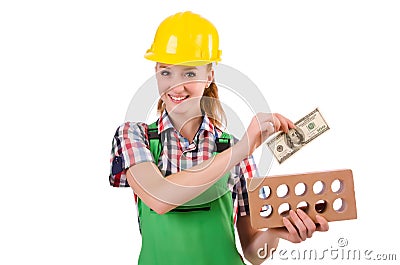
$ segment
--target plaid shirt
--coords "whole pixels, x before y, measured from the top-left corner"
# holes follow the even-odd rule
[[[201,125],[194,138],[192,144],[174,128],[170,120],[166,111],[164,111],[158,121],[158,132],[161,136],[161,140],[163,149],[157,162],[158,167],[163,175],[167,176],[192,167],[203,162],[211,158],[216,148],[215,139],[222,136],[222,131],[211,123],[206,114],[204,115]],[[110,162],[111,162],[111,169],[109,177],[110,185],[116,187],[129,187],[126,177],[126,169],[142,162],[155,162],[153,157],[149,149],[149,142],[147,136],[147,124],[140,122],[126,122],[117,128],[113,139]],[[228,186],[232,194],[234,219],[236,222],[236,216],[239,210],[240,216],[249,215],[249,211],[248,196],[245,179],[259,176],[253,157],[251,156],[242,161],[231,169],[231,174],[228,182]],[[234,144],[238,139],[234,138]]]

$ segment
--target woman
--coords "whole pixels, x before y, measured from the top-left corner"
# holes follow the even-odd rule
[[[236,248],[234,229],[236,225],[244,255],[252,264],[261,264],[267,255],[259,255],[258,250],[267,244],[270,248],[277,248],[279,237],[297,243],[309,238],[317,230],[324,231],[328,230],[328,222],[318,215],[319,227],[301,210],[290,212],[290,219],[284,218],[285,227],[261,231],[251,228],[245,179],[256,176],[257,171],[252,154],[275,130],[287,131],[295,126],[291,121],[279,114],[259,113],[253,118],[246,132],[239,141],[221,130],[225,114],[219,101],[212,63],[220,61],[221,52],[218,48],[218,33],[212,23],[198,15],[187,11],[170,16],[161,23],[157,31],[153,44],[144,57],[157,63],[155,69],[160,98],[158,109],[160,116],[157,122],[150,125],[140,122],[126,122],[118,128],[114,137],[111,159],[112,165],[109,183],[116,187],[131,187],[134,191],[138,209],[139,223],[142,236],[142,247],[138,264],[244,264],[243,260]]]

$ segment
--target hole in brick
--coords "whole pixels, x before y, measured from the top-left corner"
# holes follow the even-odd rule
[[[277,191],[277,196],[281,198],[282,198],[288,195],[289,189],[287,185],[286,184],[282,184],[278,186]]]
[[[313,186],[313,190],[315,194],[321,194],[323,193],[325,189],[325,185],[324,182],[323,182],[319,180],[315,182]]]
[[[297,196],[301,196],[305,194],[306,190],[306,185],[304,183],[300,182],[301,183],[296,184],[295,189],[295,193]]]
[[[341,180],[337,179],[336,179],[332,182],[331,187],[332,192],[337,193],[341,192],[343,189],[343,182]]]
[[[262,199],[266,199],[270,196],[271,192],[271,190],[269,186],[262,186],[264,187],[260,188],[259,193],[259,198]]]
[[[305,201],[302,201],[298,203],[297,208],[302,210],[307,213],[309,208],[309,204]]]
[[[272,212],[272,210],[273,210],[271,205],[265,205],[261,207],[260,212],[260,216],[264,218],[268,218],[267,217],[271,216]]]
[[[337,212],[342,212],[346,209],[345,208],[346,205],[344,200],[340,198],[337,198],[333,203],[333,209]]]
[[[317,201],[315,205],[315,209],[317,213],[322,213],[326,210],[327,204],[327,202],[323,200],[318,200],[320,201]]]
[[[289,213],[290,209],[291,209],[289,204],[287,203],[283,203],[279,206],[278,211],[278,213],[282,216],[287,216]]]

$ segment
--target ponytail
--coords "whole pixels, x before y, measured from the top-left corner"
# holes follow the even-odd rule
[[[203,94],[203,96],[200,102],[201,110],[205,112],[213,125],[218,127],[221,128],[225,127],[226,123],[226,115],[222,107],[218,94],[218,88],[214,81],[212,82],[209,87],[206,88]]]

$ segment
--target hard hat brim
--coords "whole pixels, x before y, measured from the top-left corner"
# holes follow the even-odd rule
[[[164,54],[162,59],[151,51],[149,51],[143,56],[147,59],[156,62],[174,65],[196,66],[206,65],[214,62],[216,63],[222,60],[219,58],[213,58],[209,60],[199,60],[187,61],[177,60],[176,56],[175,55],[167,56]],[[221,52],[218,53],[221,54]]]

